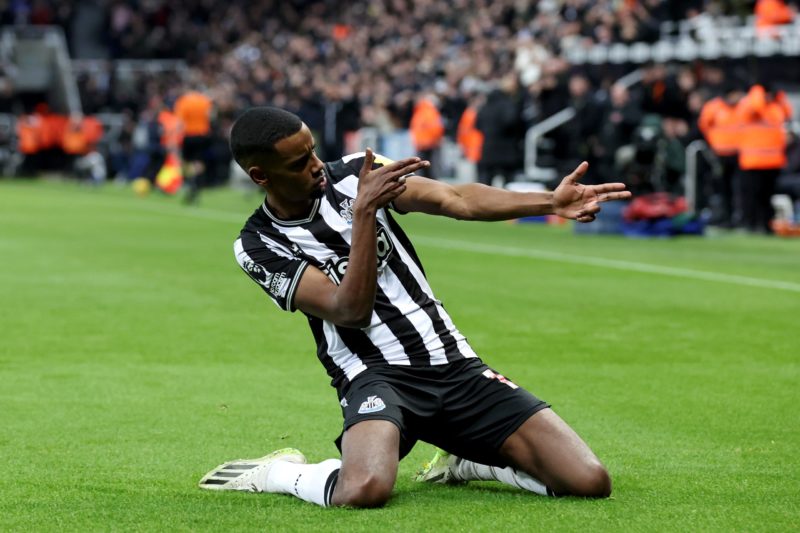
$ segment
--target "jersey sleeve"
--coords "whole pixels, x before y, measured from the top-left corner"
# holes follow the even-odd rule
[[[294,298],[299,282],[309,263],[302,259],[294,257],[290,252],[277,243],[271,245],[263,241],[256,236],[243,235],[234,242],[234,251],[238,264],[242,269],[271,299],[279,308],[292,312],[296,310],[294,306]]]

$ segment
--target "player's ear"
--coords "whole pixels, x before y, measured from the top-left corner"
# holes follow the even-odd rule
[[[268,184],[268,179],[266,175],[260,167],[256,166],[253,166],[248,169],[248,173],[252,181],[256,184],[262,187]]]

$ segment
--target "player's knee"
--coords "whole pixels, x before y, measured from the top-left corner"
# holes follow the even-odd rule
[[[357,481],[348,483],[347,489],[344,493],[342,500],[339,504],[353,507],[368,508],[381,507],[389,500],[393,487],[393,481],[377,476],[369,475],[362,478]]]
[[[595,498],[606,498],[610,496],[612,489],[612,485],[610,476],[606,468],[601,463],[595,463],[586,467],[580,477],[574,485],[572,491],[573,495]]]

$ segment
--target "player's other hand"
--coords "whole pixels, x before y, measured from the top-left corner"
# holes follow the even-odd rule
[[[373,169],[375,157],[371,148],[367,148],[364,162],[359,174],[358,194],[354,210],[363,207],[377,209],[385,206],[406,190],[405,176],[413,173],[422,168],[430,166],[429,162],[416,157],[404,159]]]
[[[553,193],[553,199],[554,213],[562,217],[585,223],[594,221],[597,214],[601,209],[600,204],[607,201],[627,199],[631,197],[630,191],[625,190],[625,183],[608,183],[596,185],[583,185],[578,182],[585,174],[589,166],[584,160],[571,174],[565,177]]]

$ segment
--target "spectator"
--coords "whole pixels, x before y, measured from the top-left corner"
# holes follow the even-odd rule
[[[596,137],[598,128],[603,111],[601,104],[595,97],[590,81],[585,73],[577,71],[570,75],[567,86],[569,95],[568,105],[575,111],[575,116],[561,128],[562,135],[555,141],[564,148],[559,152],[561,164],[558,172],[563,173],[566,168],[572,169],[585,160],[590,163],[590,167],[594,169],[595,158],[592,146],[597,144]],[[587,176],[587,183],[592,183],[600,177],[593,171],[591,177]]]
[[[16,109],[16,105],[14,77],[14,68],[10,65],[4,64],[0,59],[0,113],[13,113]]]
[[[635,133],[642,120],[641,102],[632,98],[628,89],[620,84],[616,84],[611,87],[608,105],[603,111],[602,117],[599,122],[599,131],[593,144],[593,154],[597,161],[596,172],[600,180],[612,177],[619,178],[628,173],[630,167],[642,154],[636,152],[644,148],[643,144],[636,144],[637,137]],[[642,139],[637,139],[646,142],[650,139]],[[640,184],[630,183],[635,186]],[[630,177],[624,181],[630,181]]]
[[[327,159],[338,159],[344,154],[346,140],[360,128],[360,119],[361,111],[360,106],[351,88],[347,84],[340,86],[333,85],[326,87],[326,95],[324,107],[324,113],[322,137],[323,141],[322,151]]]
[[[523,155],[524,125],[521,119],[521,102],[518,96],[516,75],[511,74],[502,79],[500,86],[489,93],[484,104],[477,113],[476,127],[483,135],[484,140],[478,172],[479,182],[486,184],[491,184],[495,176],[501,176],[503,184],[513,179],[516,173],[523,169]]]

